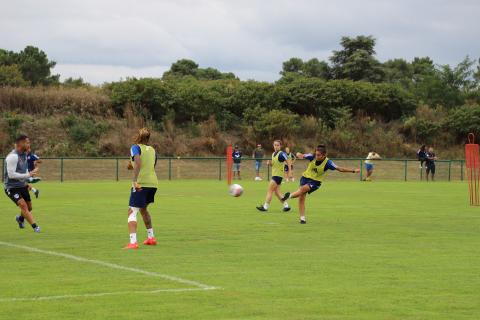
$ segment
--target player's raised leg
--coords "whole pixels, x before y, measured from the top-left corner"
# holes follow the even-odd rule
[[[286,200],[283,199],[284,195],[280,193],[280,186],[277,186],[277,187],[274,192],[275,192],[275,194],[279,200],[279,201],[283,203],[283,211],[286,212],[290,211],[291,209],[288,204]]]

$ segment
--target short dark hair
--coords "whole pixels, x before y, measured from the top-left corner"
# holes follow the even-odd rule
[[[27,139],[28,139],[28,136],[24,134],[20,134],[22,135],[17,136],[15,140],[15,143],[18,143]]]
[[[324,145],[319,145],[316,147],[316,151],[318,151],[322,153],[322,154],[326,154],[327,150],[326,151],[326,146]]]

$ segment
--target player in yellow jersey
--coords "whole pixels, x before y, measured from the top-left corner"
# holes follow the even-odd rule
[[[289,172],[291,172],[291,162],[286,153],[281,150],[282,144],[280,140],[275,140],[273,144],[274,151],[272,155],[272,160],[268,163],[272,168],[272,178],[269,184],[267,191],[265,202],[263,205],[255,207],[260,211],[267,211],[270,205],[274,192],[277,197],[283,204],[283,211],[287,213],[291,209],[286,201],[282,200],[283,194],[282,196],[280,192],[280,188],[284,174],[285,170],[285,164],[290,168]]]
[[[300,224],[306,224],[305,213],[305,203],[306,195],[316,191],[321,185],[327,174],[328,170],[335,170],[341,172],[354,173],[358,173],[361,171],[357,168],[346,168],[340,167],[334,164],[333,161],[328,159],[325,145],[318,145],[315,150],[315,154],[307,154],[297,153],[297,159],[306,159],[310,161],[300,180],[300,188],[296,191],[292,193],[287,192],[281,200],[287,200],[293,198],[299,198],[299,202]]]
[[[150,133],[147,128],[141,128],[138,133],[131,148],[131,160],[128,165],[128,169],[133,171],[133,179],[129,204],[128,217],[128,227],[130,235],[130,242],[124,249],[138,249],[137,238],[137,215],[139,211],[147,229],[147,238],[144,242],[145,245],[156,245],[156,241],[152,225],[151,217],[147,209],[149,204],[153,203],[158,184],[158,180],[155,172],[156,158],[156,153],[153,147],[149,146]]]

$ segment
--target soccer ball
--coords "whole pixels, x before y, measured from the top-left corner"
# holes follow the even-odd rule
[[[232,184],[230,187],[230,192],[229,190],[230,195],[235,196],[233,197],[238,197],[242,195],[243,191],[243,187],[238,184]]]

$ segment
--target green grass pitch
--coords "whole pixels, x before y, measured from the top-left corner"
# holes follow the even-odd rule
[[[0,319],[315,319],[478,319],[480,314],[480,209],[467,206],[467,187],[465,183],[375,182],[371,183],[326,181],[322,188],[307,198],[307,225],[298,224],[297,202],[292,202],[293,212],[282,213],[280,204],[275,199],[268,214],[256,212],[255,206],[263,202],[266,182],[240,181],[246,191],[241,198],[230,198],[225,181],[187,181],[162,181],[151,211],[159,245],[155,247],[142,247],[137,251],[125,251],[121,248],[127,243],[126,214],[129,191],[129,183],[96,182],[40,183],[41,195],[34,203],[34,212],[44,233],[34,234],[30,227],[20,231],[14,220],[17,210],[6,196],[0,197],[1,212],[0,217]],[[165,278],[165,275],[193,281],[217,288],[211,290]],[[282,185],[283,191],[296,189],[298,183]],[[43,251],[29,251],[6,244],[32,247]],[[146,237],[142,224],[138,232],[140,242]],[[76,260],[71,257],[80,257],[88,260]]]

